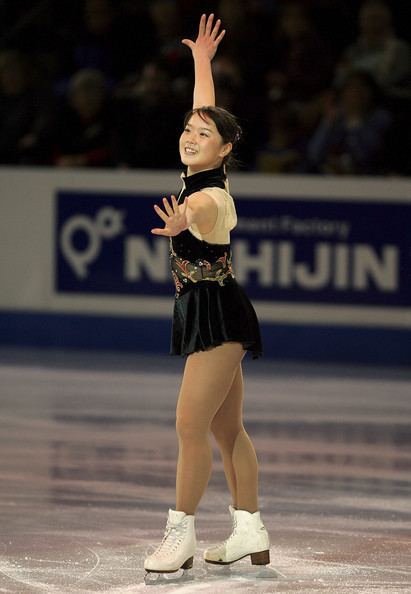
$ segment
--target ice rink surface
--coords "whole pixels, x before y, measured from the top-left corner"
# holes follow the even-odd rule
[[[125,354],[17,350],[1,349],[0,354],[0,593],[172,593],[291,593],[370,594],[411,593],[411,371],[379,368],[331,367],[277,363],[267,360],[245,362],[246,426],[255,443],[260,463],[262,515],[271,537],[271,564],[267,569],[253,568],[247,559],[229,568],[208,566],[202,561],[202,551],[210,544],[226,538],[231,530],[227,506],[230,502],[217,449],[215,453],[212,479],[196,516],[199,546],[192,571],[179,578],[148,586],[144,582],[143,559],[162,538],[168,509],[174,505],[174,479],[177,450],[173,416],[183,363],[183,359]]]

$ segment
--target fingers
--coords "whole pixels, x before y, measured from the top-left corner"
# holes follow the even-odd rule
[[[180,214],[180,209],[177,201],[175,195],[171,195],[171,200],[174,213],[172,213],[176,215]]]
[[[205,29],[205,35],[209,37],[211,33],[214,16],[214,15],[212,12],[208,17]]]
[[[222,30],[218,37],[215,40],[215,44],[218,45],[220,43],[224,36],[226,32],[226,30]]]
[[[151,229],[151,233],[156,235],[171,236],[175,235],[175,229],[179,229],[179,223],[181,220],[181,214],[179,205],[175,195],[171,195],[171,206],[166,197],[163,197],[163,205],[165,212],[156,204],[153,207],[157,215],[162,219],[165,224],[164,228],[155,228]],[[183,211],[184,212],[186,207],[185,207]]]
[[[168,216],[172,216],[175,214],[174,205],[173,203],[173,208],[170,206],[166,198],[164,196],[163,201],[163,203],[165,211],[167,212]]]
[[[154,209],[158,216],[166,223],[167,223],[169,216],[163,212],[159,206],[155,205],[154,204]]]
[[[166,227],[162,229],[160,228],[155,228],[151,229],[151,233],[156,235],[171,236],[171,234],[170,230]]]
[[[199,27],[198,36],[200,36],[204,35],[205,31],[206,23],[206,14],[203,14],[200,19]]]
[[[203,36],[205,35],[212,38],[214,40],[216,37],[221,24],[221,19],[217,20],[213,28],[214,14],[212,13],[207,17],[205,13],[201,16],[198,35]]]
[[[219,18],[216,22],[214,27],[211,33],[211,39],[214,40],[215,40],[218,34],[218,31],[221,24],[221,20]]]
[[[188,39],[183,39],[181,43],[187,46],[192,50],[195,46],[195,44],[192,40]]]

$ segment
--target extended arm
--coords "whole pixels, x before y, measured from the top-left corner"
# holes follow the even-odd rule
[[[183,39],[182,43],[188,46],[191,50],[193,55],[195,79],[193,101],[193,108],[205,106],[215,106],[215,99],[214,84],[212,75],[211,62],[217,50],[218,46],[225,34],[225,30],[219,31],[221,21],[218,19],[213,27],[214,14],[210,14],[208,18],[203,14],[200,20],[198,35],[195,42],[188,39]]]
[[[215,106],[215,97],[211,63],[219,45],[225,34],[225,30],[219,32],[221,21],[217,20],[214,25],[214,15],[210,14],[208,19],[204,13],[200,20],[198,35],[196,40],[185,39],[181,41],[191,49],[194,62],[195,82],[194,86],[193,109],[205,106]],[[150,231],[154,234],[172,237],[177,235],[195,223],[201,233],[209,233],[213,228],[217,219],[217,206],[214,200],[204,192],[195,192],[179,206],[175,196],[171,196],[170,204],[167,199],[163,197],[163,211],[157,204],[153,208],[164,223],[164,228],[155,228]]]

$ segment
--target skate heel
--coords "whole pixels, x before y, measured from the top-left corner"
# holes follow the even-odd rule
[[[193,556],[189,558],[188,558],[181,567],[181,569],[187,570],[185,569],[191,569],[193,566]]]
[[[251,562],[252,565],[266,565],[270,563],[270,555],[269,550],[264,550],[266,551],[262,551],[250,554]]]

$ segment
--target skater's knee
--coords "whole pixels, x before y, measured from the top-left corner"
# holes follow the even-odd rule
[[[186,415],[177,415],[176,422],[176,431],[178,436],[180,440],[187,441],[200,440],[206,438],[207,436],[208,429],[205,423],[199,421],[199,419],[190,414]]]
[[[211,425],[211,431],[215,438],[220,448],[229,450],[231,451],[238,436],[243,430],[244,432],[244,427],[240,424],[236,424],[232,426],[219,422],[215,422],[213,421]]]

